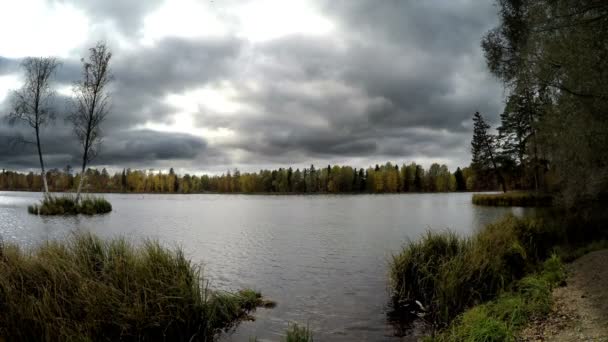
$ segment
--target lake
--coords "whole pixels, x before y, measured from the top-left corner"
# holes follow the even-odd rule
[[[108,194],[104,196],[113,204],[113,213],[96,217],[40,217],[28,214],[26,207],[42,198],[40,193],[0,192],[0,235],[4,241],[31,246],[49,239],[61,239],[73,231],[90,231],[104,237],[124,236],[135,242],[148,238],[158,239],[168,246],[181,246],[192,261],[204,264],[204,273],[213,288],[228,290],[251,287],[278,303],[277,308],[257,310],[255,322],[242,323],[234,333],[223,337],[224,341],[245,341],[256,335],[260,341],[279,341],[289,322],[308,324],[315,332],[315,341],[398,341],[386,318],[388,298],[387,277],[387,263],[391,254],[397,251],[408,238],[415,239],[428,229],[439,230],[447,228],[466,235],[511,211],[520,216],[524,213],[522,208],[473,207],[470,193],[372,195],[306,195],[280,196],[248,195],[170,195]]]

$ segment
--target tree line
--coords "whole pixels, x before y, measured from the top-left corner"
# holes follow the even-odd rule
[[[559,192],[566,205],[606,198],[608,191],[608,82],[608,2],[592,0],[497,0],[500,23],[484,36],[481,43],[489,71],[504,83],[506,94],[505,106],[495,134],[479,112],[474,114],[474,130],[472,144],[472,167],[477,175],[477,181],[498,183],[503,190],[518,189]]]
[[[427,169],[416,163],[396,165],[389,162],[365,169],[348,166],[329,166],[317,169],[314,165],[304,169],[283,168],[242,173],[237,169],[218,175],[177,175],[172,168],[167,172],[124,169],[111,175],[106,169],[99,170],[90,168],[86,170],[87,187],[82,190],[89,192],[163,193],[203,193],[207,192],[222,193],[390,193],[413,192],[437,192],[489,190],[475,187],[480,183],[475,181],[475,175],[471,167],[457,168],[452,174],[446,165],[433,164]],[[32,172],[24,173],[3,170],[0,174],[0,190],[39,191],[43,181],[41,176]],[[74,191],[80,183],[80,174],[74,174],[69,166],[62,170],[54,169],[47,172],[49,191],[61,192]]]

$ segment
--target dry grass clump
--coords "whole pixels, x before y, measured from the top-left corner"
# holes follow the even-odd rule
[[[78,234],[65,241],[48,242],[31,251],[25,251],[11,244],[0,245],[0,339],[10,341],[99,341],[104,340],[153,341],[160,340],[183,341],[212,341],[217,335],[249,317],[249,313],[266,303],[258,292],[249,290],[233,293],[210,290],[201,275],[200,269],[185,258],[182,251],[166,249],[157,242],[149,240],[140,246],[134,246],[122,238],[106,241],[90,234]]]

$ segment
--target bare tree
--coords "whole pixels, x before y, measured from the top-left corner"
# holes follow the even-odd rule
[[[107,92],[107,87],[112,78],[109,65],[112,54],[104,42],[98,42],[95,47],[89,49],[89,55],[88,59],[81,59],[83,64],[82,79],[75,83],[73,90],[74,94],[74,108],[68,119],[72,122],[75,135],[82,147],[82,165],[79,182],[77,190],[76,201],[79,201],[85,177],[86,165],[97,156],[102,139],[101,125],[105,119],[109,111],[109,96]]]
[[[45,196],[49,193],[43,157],[42,146],[40,138],[40,130],[56,117],[51,106],[50,101],[54,94],[51,84],[51,79],[60,63],[53,57],[38,57],[24,59],[21,65],[24,71],[25,80],[22,88],[13,92],[12,96],[11,111],[8,116],[11,123],[15,123],[20,120],[30,126],[34,131],[35,137],[35,141],[22,141],[26,143],[35,144],[37,147]]]

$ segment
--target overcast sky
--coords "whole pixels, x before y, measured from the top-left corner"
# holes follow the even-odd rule
[[[482,34],[497,23],[496,10],[492,0],[289,0],[7,0],[0,3],[0,114],[7,114],[10,90],[20,87],[19,61],[26,56],[57,56],[63,63],[56,76],[58,119],[42,136],[47,162],[52,168],[78,164],[78,147],[63,119],[72,82],[79,77],[80,59],[97,40],[105,40],[115,54],[111,62],[114,78],[111,90],[112,110],[104,127],[105,138],[99,157],[92,163],[97,166],[165,169],[171,167],[182,172],[220,172],[237,167],[245,171],[288,166],[324,165],[338,163],[364,167],[382,162],[446,163],[452,168],[468,165],[472,114],[476,109],[495,122],[504,100],[501,85],[487,72],[479,44]],[[38,167],[35,151],[29,146],[8,146],[10,136],[30,133],[22,126],[11,126],[0,120],[0,168],[25,169]]]

